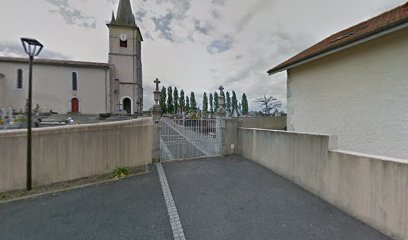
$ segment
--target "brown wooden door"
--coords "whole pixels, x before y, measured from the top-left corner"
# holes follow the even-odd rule
[[[79,102],[78,98],[73,98],[71,101],[71,112],[74,113],[78,113],[79,111]]]

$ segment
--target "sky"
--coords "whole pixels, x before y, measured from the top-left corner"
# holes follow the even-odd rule
[[[408,0],[307,0],[131,0],[136,20],[144,38],[143,47],[143,71],[145,94],[144,98],[146,110],[152,106],[153,80],[158,77],[165,86],[174,86],[187,92],[195,91],[199,105],[204,92],[215,92],[221,84],[228,91],[236,90],[239,100],[243,92],[247,94],[251,110],[259,110],[254,100],[263,96],[275,96],[286,105],[286,73],[267,76],[266,71],[332,34],[405,3]],[[108,29],[105,24],[110,20],[112,11],[116,11],[119,0],[0,0],[3,12],[0,16],[0,56],[24,56],[19,40],[22,36],[37,38],[46,46],[41,54],[41,58],[65,59],[83,61],[108,62]]]

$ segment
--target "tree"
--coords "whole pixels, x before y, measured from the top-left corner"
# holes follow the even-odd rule
[[[186,99],[185,112],[188,112],[186,113],[190,112],[190,101],[188,96],[186,96]]]
[[[233,91],[232,94],[232,100],[231,107],[232,105],[232,110],[231,114],[233,115],[235,111],[237,114],[238,115],[239,114],[238,109],[238,102],[237,97],[235,91]]]
[[[179,107],[181,110],[181,112],[185,112],[185,97],[184,90],[181,90],[180,95],[179,103]]]
[[[203,108],[202,108],[205,113],[209,112],[208,111],[208,98],[206,93],[204,91],[203,100]]]
[[[190,110],[194,112],[197,112],[197,105],[195,97],[195,93],[193,92],[191,92],[190,101]]]
[[[226,110],[228,114],[231,114],[231,101],[230,94],[228,91],[226,94]]]
[[[174,113],[173,96],[172,91],[172,87],[170,86],[169,88],[168,86],[167,102],[167,113],[171,114]]]
[[[179,99],[178,90],[176,86],[174,89],[173,95],[174,93],[174,100],[173,98],[174,106],[174,113],[178,113],[179,107]]]
[[[161,89],[160,99],[159,104],[160,102],[161,109],[163,114],[166,114],[167,113],[166,98],[166,89],[163,85],[162,91]]]
[[[259,103],[263,110],[262,110],[265,114],[270,115],[271,110],[278,109],[276,108],[282,107],[282,103],[276,98],[272,96],[268,97],[267,98],[264,94],[264,97],[259,98],[254,101],[257,103]]]
[[[242,114],[244,115],[248,115],[249,111],[249,109],[247,97],[245,93],[242,96],[242,102],[241,100],[242,108]]]
[[[219,96],[217,92],[215,92],[214,95],[214,110],[216,113],[219,107]]]
[[[213,96],[212,92],[211,94],[210,92],[209,102],[210,108],[210,112],[213,113],[214,113],[213,97]]]

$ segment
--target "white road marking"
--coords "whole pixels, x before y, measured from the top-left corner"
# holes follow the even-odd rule
[[[183,229],[177,209],[170,188],[163,168],[161,163],[157,163],[156,165],[159,175],[161,185],[163,194],[165,199],[166,205],[168,212],[170,220],[170,222],[173,234],[174,240],[186,240]]]

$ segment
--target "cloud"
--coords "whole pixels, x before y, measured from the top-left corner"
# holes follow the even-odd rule
[[[81,11],[74,7],[69,4],[68,0],[44,0],[47,2],[53,5],[58,8],[55,10],[50,10],[50,12],[56,13],[60,14],[63,18],[66,24],[70,25],[74,25],[82,27],[95,29],[96,27],[96,19],[93,17],[89,17],[84,15]]]
[[[6,42],[1,43],[0,41],[0,56],[15,57],[27,57],[27,55],[24,51],[22,45],[14,43]],[[67,56],[62,54],[55,51],[44,49],[43,49],[39,56],[40,58],[57,59],[65,59],[63,60],[71,59]]]
[[[214,27],[207,23],[207,22],[196,19],[194,19],[194,23],[195,31],[199,32],[205,35],[209,35],[208,34],[213,28]]]
[[[117,0],[106,0],[107,2],[113,5],[114,5],[119,1]]]
[[[169,5],[168,10],[178,19],[182,19],[185,17],[185,13],[190,9],[192,0],[156,0],[156,3],[159,5],[163,4],[167,4]]]
[[[147,13],[148,12],[144,9],[138,9],[140,10],[136,11],[135,17],[137,21],[142,22]]]
[[[231,49],[232,45],[232,40],[227,36],[225,36],[225,37],[221,39],[217,39],[211,42],[207,47],[207,51],[211,54],[217,54],[222,53]]]
[[[223,6],[225,4],[226,0],[212,0],[211,3],[217,5]]]
[[[160,37],[161,37],[169,41],[174,42],[174,38],[172,30],[170,26],[174,17],[175,16],[171,13],[166,14],[166,15],[158,17],[153,17],[152,19],[155,24],[156,28],[157,29],[155,30],[160,32]]]

